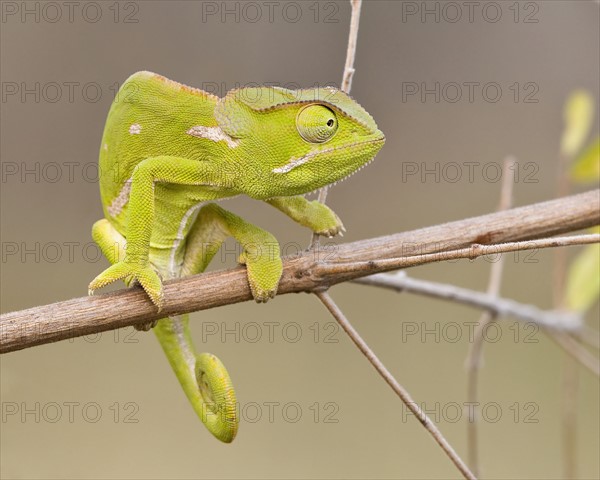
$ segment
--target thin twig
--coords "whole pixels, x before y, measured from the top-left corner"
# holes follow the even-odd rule
[[[341,86],[341,90],[347,93],[350,93],[353,77],[355,70],[354,66],[356,51],[362,0],[350,0],[351,6],[351,17],[345,65]],[[328,185],[320,189],[318,196],[318,201],[325,205],[328,191]],[[319,246],[319,236],[313,233],[309,250]]]
[[[564,349],[570,356],[597,376],[600,376],[600,360],[569,335],[563,332],[555,332],[549,337],[552,339]],[[570,383],[571,379],[562,379]]]
[[[565,479],[577,478],[576,456],[576,432],[577,414],[575,406],[577,399],[578,371],[572,359],[565,355],[563,359],[562,382],[563,387],[561,392],[562,398],[562,417],[563,467]],[[553,267],[553,300],[554,308],[564,309],[566,299],[565,294],[567,263],[567,256],[565,251],[555,251]],[[567,169],[573,158],[561,152],[558,159],[557,184],[557,197],[568,196],[569,188],[569,180],[567,176]],[[573,355],[573,350],[569,350],[568,344],[573,347],[564,337],[549,335],[568,353]]]
[[[582,342],[596,349],[600,349],[600,332],[586,325],[583,325],[581,330],[577,334],[577,338]]]
[[[556,328],[556,325],[562,325],[566,328],[581,324],[581,317],[577,314],[572,312],[552,311],[544,311],[532,305],[520,303],[510,299],[500,298],[489,294],[451,285],[417,279],[407,276],[404,271],[399,271],[394,274],[377,274],[356,279],[351,282],[392,289],[401,292],[408,292],[440,299],[443,299],[481,309],[495,316],[502,317],[513,317],[525,323],[534,323],[540,326],[550,328]]]
[[[326,291],[318,291],[314,293],[321,301],[359,349],[406,406],[411,411],[442,449],[465,478],[471,480],[476,480],[476,478],[436,426],[411,397],[407,390],[401,386],[358,333]]]
[[[576,478],[577,470],[577,411],[579,379],[579,368],[573,357],[565,354],[563,357],[562,384],[562,421],[563,435],[564,475],[565,479],[572,479]],[[566,352],[573,355],[573,352],[567,348],[568,343],[560,344],[564,339],[558,336],[553,336],[554,340],[561,345]],[[587,366],[579,357],[577,360]],[[597,359],[595,363],[597,369]]]
[[[345,66],[341,86],[341,90],[347,93],[350,93],[353,76],[355,72],[354,64],[355,60],[360,17],[362,4],[362,0],[350,0],[352,10],[351,17],[349,34]]]
[[[488,245],[474,244],[470,247],[427,254],[385,259],[377,261],[359,261],[330,264],[323,264],[319,268],[323,273],[336,274],[350,274],[361,271],[370,266],[373,270],[386,271],[401,269],[436,262],[460,259],[469,259],[473,260],[479,257],[517,251],[535,250],[556,247],[591,244],[600,242],[600,234],[582,234],[570,236],[538,239],[519,242],[510,242]]]
[[[482,241],[490,243],[527,239],[527,245],[534,245],[529,239],[570,232],[600,224],[600,190],[595,190],[564,198],[407,232],[336,245],[334,249],[326,248],[286,258],[278,293],[309,292],[360,277],[397,268],[398,260],[394,260],[396,266],[391,267],[385,260],[412,252],[430,253],[458,249]],[[141,289],[136,288],[90,297],[84,297],[0,315],[0,354],[52,342],[148,322],[172,315],[208,309],[252,299],[245,269],[239,267],[230,270],[207,273],[164,282],[165,305],[159,313]],[[436,254],[432,258],[421,257],[417,263],[412,256],[407,263],[414,265],[441,260],[444,255]],[[342,271],[336,273],[334,268],[342,264]],[[524,245],[517,243],[515,248],[522,249]],[[553,243],[561,244],[561,240],[553,239]],[[594,240],[588,236],[587,241]]]
[[[478,321],[473,341],[468,350],[467,363],[467,400],[470,405],[477,406],[479,373],[482,365],[483,347],[485,330],[490,323],[496,320],[499,312],[491,312],[489,310],[482,313]],[[478,414],[476,410],[469,420],[467,431],[468,459],[471,467],[476,475],[480,476],[480,470],[478,450]],[[516,166],[516,159],[512,156],[504,159],[503,168],[504,175],[501,190],[501,196],[497,211],[505,211],[512,207],[513,199],[513,185],[512,176],[507,174]],[[500,292],[501,281],[504,268],[505,257],[503,255],[499,261],[493,264],[491,269],[487,292],[492,298],[497,298]]]

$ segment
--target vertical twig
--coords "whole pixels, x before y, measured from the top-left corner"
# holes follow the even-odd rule
[[[565,479],[572,479],[577,477],[576,458],[577,414],[578,369],[573,358],[565,354],[563,358],[562,383],[562,417],[564,472]],[[554,308],[563,310],[565,306],[565,287],[567,267],[567,251],[555,251],[554,256],[553,289]],[[567,195],[569,190],[569,184],[566,171],[571,160],[569,156],[561,153],[559,157],[557,184],[557,196]],[[550,334],[563,347],[568,344],[567,339]]]
[[[577,408],[579,377],[578,365],[574,359],[569,355],[563,354],[562,389],[563,393],[562,398],[562,414],[564,467],[564,475],[565,479],[576,479],[577,465],[576,461],[577,453],[576,443],[577,429]],[[555,335],[555,338],[558,342],[561,337]]]
[[[356,53],[357,40],[362,0],[350,0],[352,13],[351,13],[350,28],[347,49],[346,59],[341,86],[341,90],[347,93],[350,93],[353,76],[355,71],[354,64]],[[328,187],[326,186],[319,190],[318,202],[325,204],[328,192]],[[319,236],[313,233],[309,249],[316,248],[319,244]]]
[[[555,341],[565,352],[570,360],[574,360],[573,366],[575,366],[577,362],[586,368],[595,375],[600,377],[600,368],[599,359],[588,350],[572,336],[561,332],[548,332],[551,339]],[[564,385],[577,386],[569,382],[572,381],[564,378],[563,381]],[[576,402],[574,404],[564,403],[564,407],[575,408]],[[563,366],[566,371],[571,367],[567,364]]]
[[[469,480],[476,480],[476,478],[436,426],[414,401],[406,390],[400,385],[354,328],[327,292],[321,291],[314,293],[321,301],[359,349],[407,407],[411,411],[442,449],[465,478]]]
[[[362,0],[350,0],[352,9],[349,35],[346,59],[341,88],[345,93],[350,93],[353,76],[355,71],[354,66],[356,52],[357,40],[362,2]]]
[[[476,405],[478,394],[478,386],[479,372],[481,367],[484,332],[488,324],[496,320],[497,315],[491,311],[486,311],[481,314],[474,336],[473,342],[470,346],[467,359],[467,400],[469,405]],[[478,438],[477,411],[473,410],[473,418],[468,418],[467,435],[468,461],[475,475],[480,475],[478,448]],[[516,159],[511,156],[504,159],[503,170],[504,174],[498,211],[508,210],[511,206],[513,190],[513,178],[511,174],[516,164]],[[492,265],[487,293],[495,297],[499,295],[504,263],[504,256],[501,256],[498,261]]]

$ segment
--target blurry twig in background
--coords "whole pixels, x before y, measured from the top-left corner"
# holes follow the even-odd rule
[[[568,353],[572,358],[567,357],[569,362],[576,366],[572,359],[576,360],[597,376],[600,376],[600,368],[599,359],[582,346],[575,338],[563,332],[552,332],[550,338],[552,339]],[[567,477],[571,479],[575,477]]]
[[[600,349],[600,332],[586,325],[583,325],[582,329],[577,335],[578,339],[584,343],[596,349]]]
[[[350,26],[345,65],[341,86],[341,90],[346,93],[350,93],[353,76],[355,71],[354,64],[356,54],[356,50],[362,0],[350,0],[351,8],[351,15]],[[318,200],[320,203],[325,204],[329,187],[326,186],[319,190]],[[313,233],[309,249],[319,246],[319,236]]]
[[[488,293],[471,290],[453,285],[434,282],[408,277],[402,269],[394,274],[377,274],[352,280],[353,283],[376,286],[395,290],[399,292],[406,292],[433,297],[467,305],[487,311],[495,317],[514,317],[523,323],[533,323],[539,326],[554,328],[558,325],[579,325],[580,317],[576,313],[560,311],[544,311],[533,305],[520,303],[510,299],[498,298]]]
[[[476,478],[442,434],[436,426],[417,404],[406,390],[400,385],[354,328],[337,305],[325,291],[318,291],[314,293],[321,301],[363,354],[364,354],[372,365],[394,391],[406,406],[415,416],[423,426],[427,430],[465,478],[471,480],[476,480]]]
[[[473,341],[470,345],[466,364],[467,370],[467,402],[473,406],[477,405],[479,372],[482,366],[483,345],[485,330],[490,323],[496,320],[498,313],[489,311],[483,312],[479,318]],[[467,433],[467,443],[469,463],[475,474],[480,476],[480,469],[478,451],[478,412],[476,408],[468,420]],[[498,261],[492,265],[487,290],[487,294],[494,297],[499,297],[502,276],[504,268],[504,255]],[[503,211],[511,208],[513,201],[513,182],[510,175],[504,175],[501,188],[501,194],[498,211]],[[513,156],[505,158],[503,166],[503,172],[511,172],[517,161]]]

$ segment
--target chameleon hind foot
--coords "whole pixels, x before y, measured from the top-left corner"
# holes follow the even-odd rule
[[[263,249],[268,250],[270,245],[264,244],[262,245],[256,245],[251,248],[245,248],[238,260],[239,263],[246,266],[248,283],[249,283],[254,300],[258,303],[265,303],[270,299],[274,298],[277,292],[278,285],[282,272],[282,263],[277,245],[277,253],[272,252],[268,253],[262,252]]]

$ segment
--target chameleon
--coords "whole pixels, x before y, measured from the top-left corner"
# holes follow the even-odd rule
[[[333,87],[292,90],[272,86],[233,89],[222,97],[174,81],[152,72],[142,71],[132,75],[123,83],[110,107],[103,134],[99,153],[100,189],[104,218],[93,224],[91,235],[111,265],[89,283],[89,293],[118,280],[141,286],[159,311],[164,303],[162,281],[203,272],[224,240],[231,236],[240,244],[239,263],[245,265],[252,296],[259,303],[274,298],[282,272],[280,248],[273,235],[221,207],[218,201],[240,195],[266,202],[316,234],[331,237],[343,233],[344,227],[337,215],[327,206],[315,200],[309,201],[303,195],[345,179],[372,161],[385,142],[385,137],[369,113],[347,94]],[[234,440],[239,424],[236,396],[230,376],[221,361],[213,354],[195,352],[187,315],[177,315],[144,325],[137,329],[153,330],[195,412],[213,435],[226,444]]]

